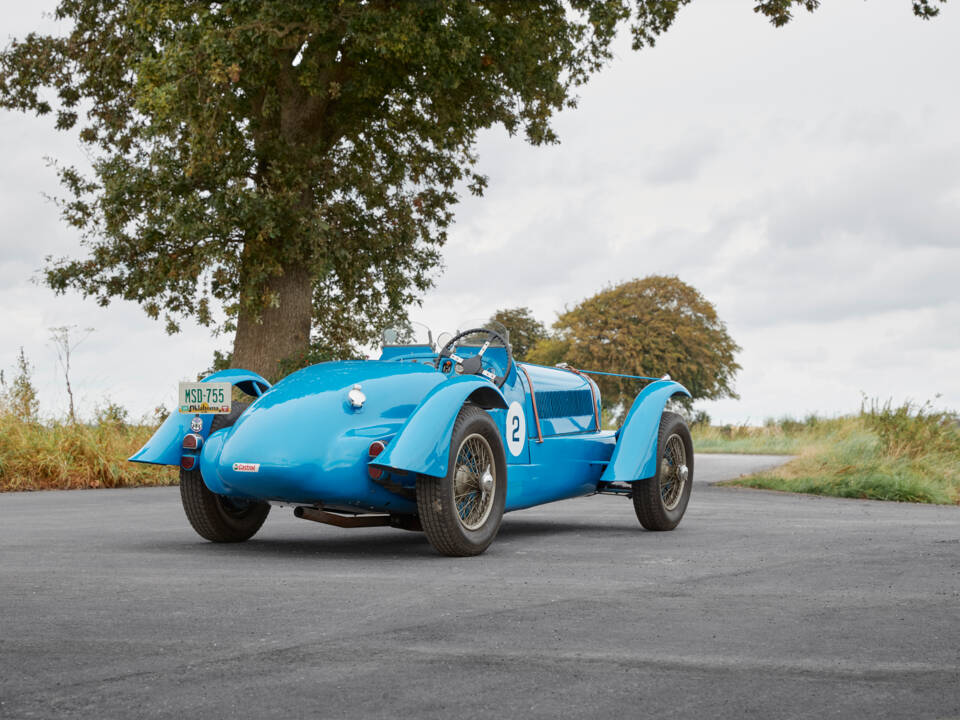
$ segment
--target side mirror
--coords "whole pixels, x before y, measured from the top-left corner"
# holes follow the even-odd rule
[[[443,332],[438,335],[437,341],[437,351],[441,350],[450,340],[454,336],[449,332]]]

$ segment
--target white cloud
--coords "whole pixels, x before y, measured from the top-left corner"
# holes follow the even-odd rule
[[[861,394],[923,401],[941,392],[940,404],[960,409],[960,297],[960,140],[955,133],[960,100],[952,91],[950,69],[960,65],[960,13],[946,5],[941,18],[925,24],[912,18],[908,2],[864,3],[834,2],[778,31],[745,6],[707,1],[692,4],[654,50],[634,54],[623,38],[615,61],[582,90],[579,108],[557,117],[561,145],[534,149],[496,128],[482,135],[479,165],[491,178],[486,198],[465,198],[444,256],[446,268],[418,315],[438,331],[505,306],[528,305],[548,323],[563,309],[609,284],[654,273],[677,274],[714,301],[742,350],[739,400],[705,404],[716,419],[733,422],[789,414],[849,412],[859,406]],[[74,375],[87,411],[106,393],[140,413],[171,397],[174,382],[207,366],[213,349],[228,344],[197,327],[169,338],[134,305],[122,303],[103,309],[74,295],[61,297],[28,282],[48,254],[76,253],[78,240],[40,195],[58,191],[53,172],[42,164],[44,155],[83,162],[75,141],[51,130],[49,120],[2,113],[0,134],[9,141],[0,178],[0,321],[7,332],[0,348],[0,366],[10,366],[19,343],[37,363],[45,409],[61,410],[64,400],[46,328],[67,323],[98,328],[78,351]],[[39,9],[28,5],[9,10],[8,32],[21,33],[34,26]]]

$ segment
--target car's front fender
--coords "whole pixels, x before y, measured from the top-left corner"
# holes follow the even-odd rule
[[[143,447],[128,459],[129,461],[165,465],[180,465],[182,452],[181,445],[190,425],[193,415],[181,414],[175,408]],[[255,372],[238,369],[229,369],[214,373],[204,378],[201,382],[217,381],[222,382],[229,382],[246,394],[258,397],[270,387],[270,383]],[[210,432],[213,414],[202,414],[203,428],[199,434],[206,439]]]
[[[371,464],[402,472],[441,477],[447,475],[450,445],[454,425],[461,408],[468,400],[486,409],[507,408],[502,392],[487,380],[473,376],[457,376],[433,388],[423,399],[382,453]]]
[[[675,395],[684,395],[690,397],[690,393],[680,384],[669,380],[659,380],[648,384],[636,398],[619,433],[618,440],[610,460],[601,478],[601,482],[629,482],[654,476],[656,472],[658,437],[661,417],[667,402]]]

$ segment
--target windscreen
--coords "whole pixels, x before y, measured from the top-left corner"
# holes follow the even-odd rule
[[[426,325],[416,322],[410,322],[403,324],[398,324],[387,328],[382,332],[381,339],[384,347],[408,346],[424,346],[433,347],[432,333]]]

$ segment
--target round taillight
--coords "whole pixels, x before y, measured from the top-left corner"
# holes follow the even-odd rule
[[[181,458],[181,467],[186,470],[192,470],[196,463],[196,456],[186,455]]]
[[[386,445],[381,441],[374,441],[369,447],[368,452],[369,458],[372,459],[376,457],[384,451]],[[371,479],[375,480],[379,480],[382,476],[384,472],[382,468],[371,466],[373,465],[368,465],[368,472]]]

